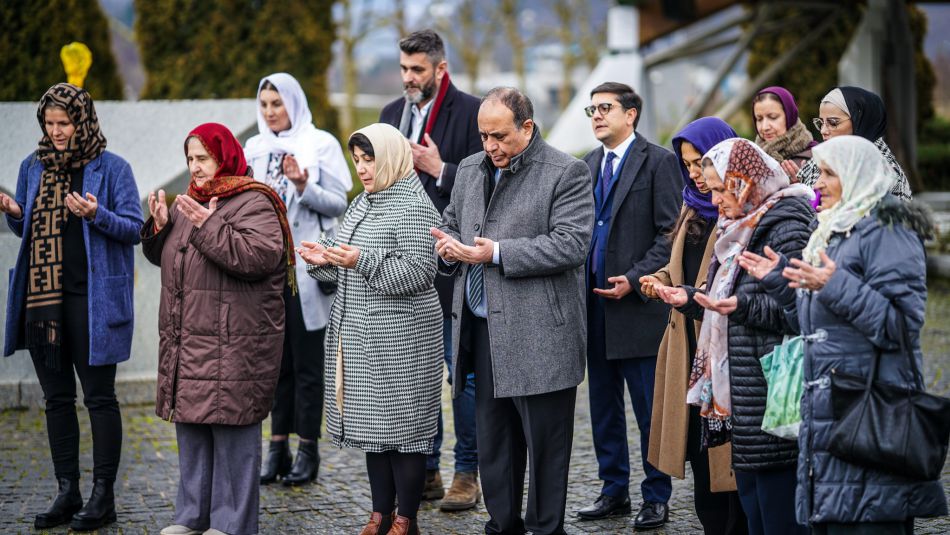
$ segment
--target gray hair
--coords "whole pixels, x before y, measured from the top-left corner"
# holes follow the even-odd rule
[[[445,59],[445,50],[443,42],[441,38],[437,33],[430,29],[424,29],[410,34],[399,41],[399,47],[401,51],[408,55],[412,55],[418,53],[425,53],[427,57],[433,65],[436,65]]]
[[[490,101],[494,101],[499,102],[512,111],[514,118],[514,122],[517,128],[521,129],[524,122],[529,119],[533,120],[533,105],[530,99],[516,87],[496,87],[488,91],[482,99],[483,104]]]

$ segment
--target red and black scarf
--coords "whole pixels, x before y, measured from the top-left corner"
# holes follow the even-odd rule
[[[208,203],[214,197],[221,199],[231,197],[249,190],[259,191],[268,197],[276,211],[282,232],[285,249],[287,272],[287,283],[294,295],[297,289],[296,279],[294,243],[286,214],[286,206],[273,189],[249,176],[251,171],[246,162],[243,148],[227,127],[216,123],[205,123],[195,128],[186,138],[185,151],[187,155],[187,139],[197,138],[202,144],[219,166],[214,178],[203,186],[199,186],[191,180],[187,194],[200,203]]]
[[[62,283],[63,263],[63,232],[68,216],[65,200],[71,188],[71,174],[102,154],[106,146],[106,140],[101,132],[91,96],[83,89],[67,83],[53,85],[43,96],[38,107],[37,116],[43,135],[36,152],[38,158],[43,165],[38,192],[34,202],[30,224],[30,253],[25,318],[25,338],[27,347],[44,361],[47,368],[59,372],[62,339],[63,289]],[[64,151],[57,150],[45,129],[45,111],[50,108],[59,108],[65,111],[75,129]]]

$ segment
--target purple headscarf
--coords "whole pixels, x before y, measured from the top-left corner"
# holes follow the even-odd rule
[[[770,86],[759,91],[756,96],[766,93],[770,93],[778,97],[781,102],[786,118],[786,129],[790,129],[799,120],[799,112],[793,95],[785,88],[778,86]]]
[[[724,121],[715,117],[703,117],[688,124],[672,138],[673,149],[677,157],[684,180],[683,198],[686,205],[696,211],[702,217],[708,219],[717,219],[719,215],[717,206],[712,203],[712,193],[701,193],[693,181],[689,178],[689,174],[682,162],[681,143],[686,141],[693,145],[700,154],[704,154],[715,145],[724,140],[738,137],[735,131]]]

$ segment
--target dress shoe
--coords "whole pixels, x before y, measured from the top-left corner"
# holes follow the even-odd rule
[[[186,526],[174,524],[166,527],[161,530],[160,535],[202,535],[203,532],[198,530],[194,530]]]
[[[429,500],[440,499],[445,496],[445,492],[439,470],[426,470],[426,480],[422,495],[422,500]]]
[[[387,515],[377,512],[373,512],[368,522],[360,533],[360,535],[387,535],[392,525],[394,514]]]
[[[621,497],[612,497],[602,493],[593,504],[577,511],[577,515],[583,520],[593,520],[605,518],[613,516],[631,514],[631,505],[629,496],[625,495]]]
[[[58,478],[58,493],[50,507],[47,511],[36,515],[34,524],[36,529],[45,529],[54,527],[69,522],[75,513],[79,511],[83,505],[81,494],[79,490],[79,479],[74,480],[66,478]]]
[[[416,519],[411,519],[398,515],[396,515],[391,527],[387,534],[388,535],[419,535],[419,529]]]
[[[456,472],[451,485],[441,502],[440,509],[447,512],[468,510],[475,507],[481,494],[479,485],[477,472]]]
[[[640,510],[634,522],[634,526],[636,530],[655,529],[661,527],[668,521],[669,512],[668,505],[664,503],[645,502],[641,506]]]
[[[287,486],[296,486],[309,483],[316,479],[318,473],[320,460],[317,441],[300,441],[297,454],[290,473],[285,476],[282,483]]]
[[[70,527],[74,531],[92,531],[116,521],[116,514],[113,487],[113,482],[105,479],[95,479],[92,491],[89,499],[81,510],[74,515]]]
[[[271,440],[269,445],[268,454],[263,464],[260,476],[260,483],[266,485],[274,482],[278,477],[284,477],[291,471],[292,459],[288,440],[275,441]]]

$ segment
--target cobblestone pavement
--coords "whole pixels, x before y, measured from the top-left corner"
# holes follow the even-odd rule
[[[354,450],[339,450],[322,440],[320,447],[323,458],[318,481],[311,486],[292,489],[271,485],[261,490],[261,533],[357,534],[368,516],[371,502],[362,452]],[[172,521],[178,471],[177,451],[173,425],[158,419],[149,405],[122,408],[125,428],[123,456],[116,488],[119,521],[101,533],[128,534],[155,533]],[[31,533],[33,516],[46,508],[55,490],[42,411],[0,411],[0,533]],[[586,385],[582,385],[578,398],[567,510],[567,532],[571,534],[608,534],[633,533],[632,516],[592,522],[579,522],[572,512],[594,501],[600,488],[590,431]],[[947,396],[950,388],[950,284],[932,283],[923,343],[926,357],[926,373],[932,389]],[[438,511],[437,502],[426,502],[419,516],[423,534],[482,534],[487,515],[481,502],[476,510],[449,514]],[[687,466],[687,479],[674,481],[669,524],[662,530],[651,531],[655,535],[701,533],[701,528],[692,508],[692,482]],[[91,445],[87,413],[81,409],[81,459],[84,497],[91,487]],[[950,534],[950,518],[917,520],[917,534]],[[628,419],[634,482],[640,478],[640,458],[635,421]],[[452,434],[449,430],[442,458],[442,478],[452,479]],[[950,463],[944,469],[944,483],[950,495]],[[639,501],[637,484],[631,488],[633,502]],[[64,528],[47,533],[67,533]],[[448,408],[447,391],[442,402]],[[451,428],[451,417],[445,423]]]

